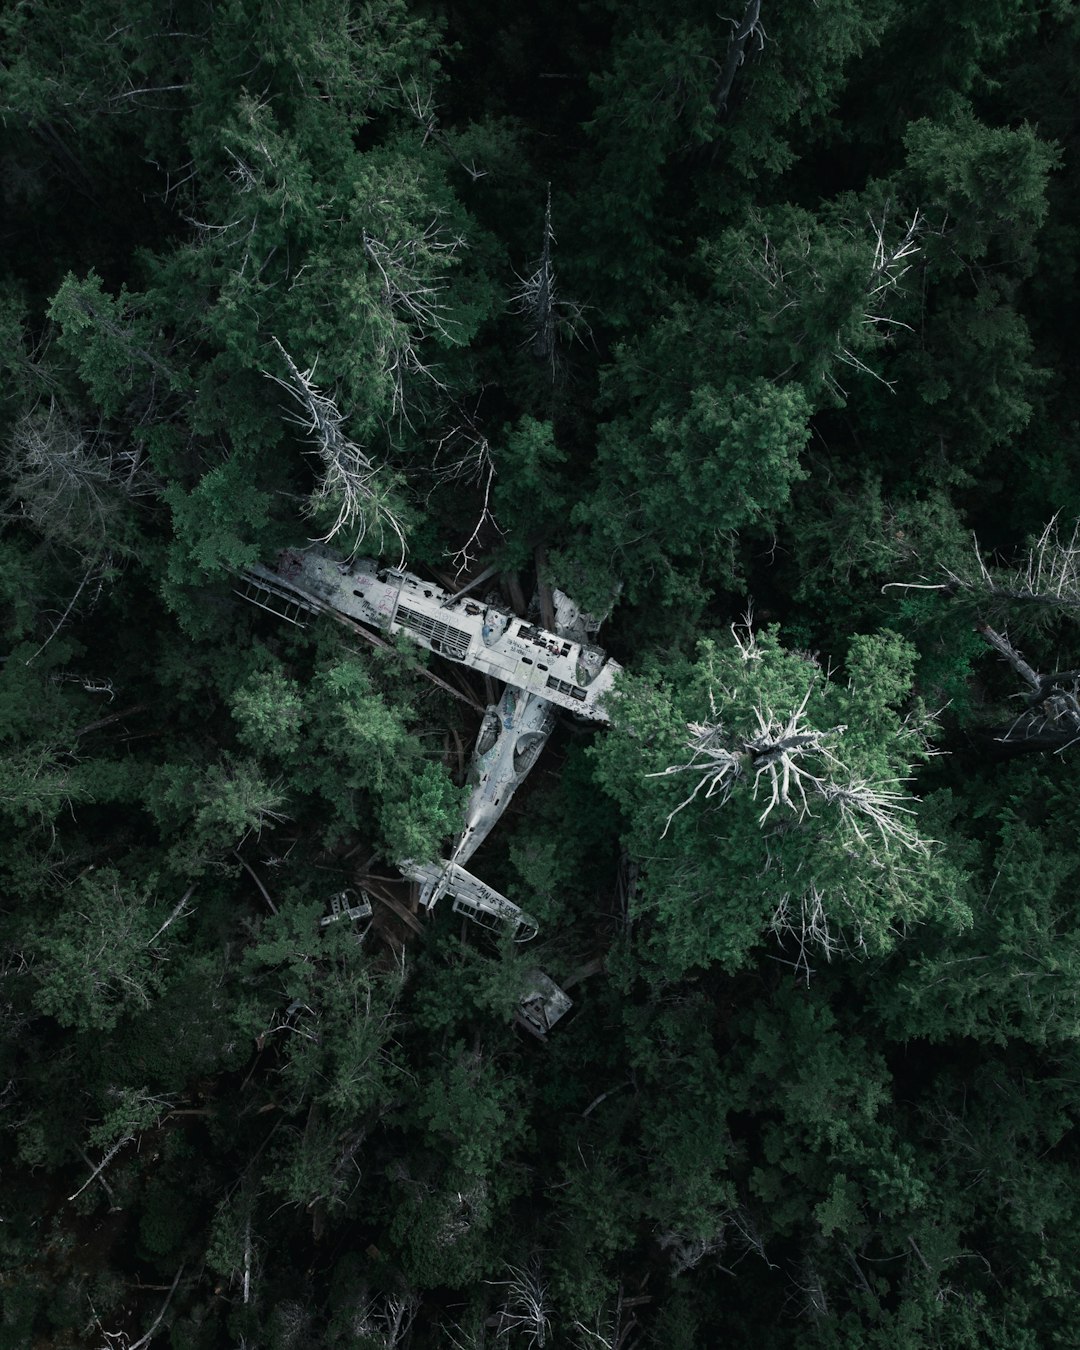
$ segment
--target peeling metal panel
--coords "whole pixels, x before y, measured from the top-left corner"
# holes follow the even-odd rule
[[[555,719],[550,702],[534,694],[522,694],[520,690],[508,686],[497,705],[489,707],[477,739],[470,772],[474,787],[465,808],[464,826],[453,851],[453,861],[464,865],[488,835],[505,810],[512,796],[534,766],[552,731]]]
[[[455,912],[492,931],[511,930],[516,941],[529,941],[539,929],[533,918],[462,866],[487,837],[539,757],[554,727],[556,705],[603,724],[609,721],[603,702],[621,668],[591,641],[601,624],[560,591],[553,592],[555,631],[535,625],[469,596],[480,580],[455,595],[411,573],[364,559],[347,562],[316,547],[282,551],[273,570],[256,563],[243,574],[241,595],[295,623],[303,611],[328,613],[346,621],[391,634],[404,632],[419,645],[507,685],[498,703],[486,708],[469,769],[472,789],[450,860],[399,863],[400,871],[419,886],[419,904],[428,911],[447,895]],[[517,1016],[520,1025],[541,1038],[569,1010],[573,1001],[543,971],[529,971]],[[371,918],[370,899],[347,890],[332,898],[323,925],[342,919]]]
[[[621,667],[594,644],[536,626],[466,595],[451,596],[438,585],[396,568],[382,568],[372,560],[340,561],[317,546],[303,551],[285,549],[273,570],[256,565],[247,570],[249,578],[289,590],[310,606],[338,613],[391,634],[404,630],[413,641],[445,657],[565,708],[584,718],[606,723],[603,701]]]
[[[537,968],[528,972],[524,990],[520,999],[517,1020],[529,1030],[542,1037],[573,1007],[573,1000],[545,973]]]
[[[369,897],[362,890],[359,896],[350,887],[331,896],[329,902],[329,913],[320,920],[320,925],[325,926],[342,919],[346,919],[354,922],[372,917],[373,909]]]
[[[398,864],[403,874],[420,885],[420,904],[430,910],[445,896],[451,898],[453,910],[494,931],[509,925],[516,941],[528,941],[536,935],[539,927],[534,919],[493,888],[453,862],[417,863],[406,861]]]

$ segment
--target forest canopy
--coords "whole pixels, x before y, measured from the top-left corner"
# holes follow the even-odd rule
[[[44,0],[0,13],[0,868],[1,1346],[302,1350],[518,1346],[917,1350],[1073,1346],[1080,1263],[1080,918],[1080,388],[1073,374],[1080,247],[1080,12],[1070,0],[749,0],[729,15],[692,0],[528,4],[361,0]],[[374,643],[326,618],[281,624],[237,594],[243,570],[318,543],[338,558],[375,557],[452,590],[471,584],[531,621],[555,587],[604,620],[602,643],[623,668],[600,727],[566,715],[479,856],[484,878],[539,922],[531,944],[418,909],[398,863],[439,858],[462,825],[470,749],[496,688],[403,640]],[[522,1030],[521,997],[541,969],[570,993],[574,1009],[541,1039]],[[362,889],[375,898],[370,930],[325,920]]]

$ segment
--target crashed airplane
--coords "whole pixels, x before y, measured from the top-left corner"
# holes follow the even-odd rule
[[[467,595],[453,595],[407,571],[385,567],[365,558],[346,563],[317,546],[305,550],[283,550],[273,569],[255,563],[244,574],[249,583],[260,585],[278,603],[265,606],[280,614],[283,601],[291,600],[297,609],[338,614],[391,635],[404,632],[420,646],[529,694],[536,695],[583,718],[600,722],[609,720],[602,704],[621,667],[588,641],[544,629]]]
[[[419,887],[419,904],[429,912],[443,895],[451,898],[453,910],[490,929],[508,928],[516,941],[528,941],[538,932],[535,920],[463,866],[488,835],[541,754],[554,726],[556,706],[594,722],[608,722],[604,700],[621,668],[591,641],[599,625],[562,593],[554,591],[555,631],[547,630],[464,593],[454,595],[412,573],[363,559],[347,562],[316,546],[303,550],[284,549],[273,569],[255,563],[242,575],[244,598],[301,627],[306,614],[324,613],[392,635],[403,632],[420,646],[504,683],[503,695],[484,714],[470,766],[471,792],[450,858],[431,862],[401,861],[400,870]],[[529,1022],[538,1035],[570,1006],[570,1000],[544,975],[559,1004]]]

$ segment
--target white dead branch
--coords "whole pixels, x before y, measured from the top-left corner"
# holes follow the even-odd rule
[[[762,825],[777,808],[784,809],[799,823],[812,814],[810,802],[815,798],[838,807],[841,818],[859,841],[871,849],[880,842],[886,849],[894,844],[911,851],[925,852],[928,846],[905,819],[914,813],[906,803],[914,800],[899,790],[899,780],[873,781],[851,775],[832,748],[846,730],[842,724],[821,732],[805,723],[805,712],[812,692],[811,687],[795,710],[783,718],[761,705],[752,708],[756,727],[748,733],[732,735],[715,716],[713,721],[687,723],[689,759],[648,776],[698,775],[692,791],[668,815],[662,836],[666,834],[673,818],[704,792],[705,799],[717,798],[724,805],[738,782],[749,781],[753,798],[767,797],[758,822]]]
[[[917,240],[923,228],[922,212],[917,208],[899,240],[891,244],[885,240],[889,222],[887,209],[882,212],[880,222],[868,217],[875,241],[875,252],[866,293],[868,307],[876,306],[888,293],[898,290],[911,265],[907,260],[922,250]],[[864,319],[869,324],[910,327],[888,316],[874,315],[869,307]]]
[[[760,18],[761,0],[748,0],[741,19],[737,20],[728,16],[723,16],[732,28],[724,63],[717,66],[718,74],[712,94],[713,104],[722,112],[726,111],[735,76],[745,59],[747,51],[755,46],[759,53],[764,50],[767,35]]]
[[[170,1303],[182,1276],[184,1268],[182,1264],[177,1271],[163,1303],[148,1331],[135,1341],[131,1341],[126,1332],[106,1332],[99,1320],[91,1302],[90,1306],[94,1322],[105,1341],[94,1350],[142,1350],[154,1340],[161,1326]]]
[[[864,927],[842,888],[836,888],[829,894],[827,907],[825,894],[816,881],[811,881],[809,887],[796,896],[785,893],[776,906],[769,925],[783,951],[794,953],[790,959],[784,960],[808,985],[814,972],[813,959],[822,958],[829,963],[836,956],[860,958],[865,955],[867,946]],[[840,911],[839,917],[829,910]]]
[[[1073,614],[1080,613],[1080,521],[1074,522],[1070,535],[1063,536],[1056,513],[1014,566],[992,570],[975,541],[976,570],[963,575],[944,568],[948,581],[942,589],[980,591],[988,597]]]
[[[488,439],[475,424],[471,415],[459,408],[456,424],[438,440],[433,459],[434,492],[437,488],[454,482],[475,487],[482,493],[482,502],[476,521],[468,538],[463,545],[449,557],[457,579],[474,564],[478,556],[482,537],[487,530],[493,530],[501,537],[504,533],[491,510],[491,499],[496,469]]]
[[[343,532],[349,537],[353,553],[370,533],[377,535],[378,553],[385,553],[388,537],[396,539],[402,565],[405,558],[405,538],[402,524],[386,502],[387,490],[379,471],[365,452],[346,435],[342,426],[344,418],[331,397],[321,392],[313,382],[315,364],[305,371],[301,371],[276,336],[273,340],[286,365],[289,377],[283,379],[266,371],[267,376],[289,393],[299,406],[301,413],[290,415],[290,420],[303,429],[321,461],[323,471],[312,498],[311,513],[326,505],[336,510],[336,518],[320,542],[327,543]]]
[[[8,506],[14,506],[47,536],[81,543],[87,554],[108,544],[120,497],[142,497],[155,489],[143,467],[141,451],[136,445],[121,449],[114,439],[101,430],[88,432],[74,422],[52,398],[46,409],[35,408],[18,419],[11,434],[9,468],[11,484]]]
[[[550,1332],[549,1307],[546,1287],[542,1282],[537,1269],[527,1269],[507,1265],[508,1280],[485,1282],[506,1291],[502,1304],[488,1323],[496,1328],[496,1340],[507,1340],[513,1335],[521,1335],[527,1346],[544,1347]]]
[[[1011,566],[991,566],[977,540],[973,540],[974,566],[961,571],[942,565],[943,581],[889,582],[881,589],[924,590],[953,595],[963,592],[994,602],[1010,602],[1049,612],[1055,610],[1072,615],[1080,614],[1080,520],[1075,522],[1067,537],[1059,528],[1059,514],[1055,513],[1039,535]]]
[[[365,230],[363,234],[363,248],[379,280],[385,320],[378,330],[376,340],[381,363],[391,382],[393,415],[405,418],[405,388],[408,377],[421,376],[441,390],[446,388],[433,367],[421,358],[418,344],[434,335],[449,344],[456,341],[448,308],[443,299],[447,283],[433,278],[431,272],[467,245],[461,236],[448,236],[438,222],[432,221],[420,235],[389,244]]]
[[[399,87],[407,109],[424,130],[423,145],[430,141],[439,146],[467,175],[474,182],[487,175],[487,170],[478,168],[474,161],[466,162],[457,154],[450,138],[440,127],[432,90],[428,87],[421,89],[415,80],[411,80],[408,88],[399,80]]]
[[[508,306],[509,312],[524,317],[530,331],[528,342],[534,357],[549,363],[553,376],[556,368],[556,348],[559,337],[574,339],[587,328],[582,305],[561,298],[558,293],[552,255],[556,240],[552,229],[550,185],[548,185],[541,252],[533,271],[527,277],[517,276],[517,285],[511,294]]]
[[[395,1293],[373,1298],[364,1304],[353,1319],[352,1332],[354,1336],[373,1346],[379,1346],[383,1350],[391,1350],[405,1344],[420,1306],[419,1301],[414,1295]]]

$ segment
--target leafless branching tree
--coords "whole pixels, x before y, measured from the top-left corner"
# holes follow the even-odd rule
[[[423,145],[431,142],[437,145],[475,182],[486,175],[487,171],[476,166],[475,161],[464,161],[457,153],[451,139],[440,126],[433,92],[430,87],[421,88],[415,80],[410,80],[408,86],[399,81],[399,88],[406,108],[424,130]]]
[[[363,234],[363,248],[379,281],[379,290],[384,310],[384,321],[376,327],[376,343],[381,365],[391,381],[393,415],[406,419],[406,383],[410,377],[419,376],[441,390],[446,387],[433,366],[422,358],[419,345],[426,339],[437,336],[447,343],[455,342],[454,325],[444,298],[447,283],[434,275],[438,259],[448,260],[466,245],[462,236],[449,235],[435,219],[420,234],[390,243],[365,230]]]
[[[833,888],[826,899],[826,894],[815,879],[796,894],[785,892],[778,901],[768,927],[776,935],[781,951],[794,954],[784,960],[808,985],[815,968],[812,960],[823,958],[827,963],[837,956],[862,958],[867,946],[863,924],[842,888]]]
[[[180,1265],[168,1290],[165,1299],[148,1331],[133,1342],[126,1332],[109,1332],[104,1329],[91,1303],[90,1305],[93,1322],[102,1338],[93,1350],[144,1350],[154,1339],[164,1319],[183,1272],[184,1266]]]
[[[493,513],[491,501],[496,469],[489,441],[477,425],[472,415],[458,407],[453,426],[438,439],[433,460],[434,491],[455,482],[477,489],[482,495],[482,502],[474,525],[466,542],[449,557],[457,578],[470,568],[476,560],[483,536],[490,531],[500,536],[504,534]]]
[[[395,1350],[406,1343],[412,1326],[420,1306],[419,1299],[411,1293],[394,1292],[373,1297],[363,1302],[352,1320],[352,1334],[367,1345],[378,1346],[383,1350]]]
[[[532,272],[526,277],[517,276],[518,284],[511,294],[509,305],[510,312],[522,316],[529,330],[528,345],[536,358],[549,364],[553,377],[556,370],[557,345],[560,338],[574,340],[587,330],[582,305],[562,298],[558,292],[552,253],[555,241],[552,225],[550,184],[547,194],[540,256]]]
[[[490,1285],[505,1290],[501,1305],[489,1322],[494,1325],[497,1340],[509,1340],[511,1336],[520,1336],[524,1345],[543,1348],[550,1333],[550,1308],[546,1287],[541,1278],[538,1266],[534,1264],[528,1267],[506,1266],[508,1279],[497,1281],[486,1281]]]
[[[897,239],[889,240],[890,211],[887,205],[879,219],[868,218],[874,245],[873,259],[866,282],[860,326],[869,330],[878,343],[888,343],[901,328],[911,331],[911,327],[889,311],[890,298],[902,292],[904,279],[912,265],[908,260],[922,250],[918,240],[924,224],[921,211],[916,209]],[[867,375],[894,390],[894,382],[887,380],[869,365],[854,349],[858,342],[846,342],[838,335],[834,355],[838,361],[859,373]],[[845,392],[834,376],[826,371],[825,380],[839,397],[845,397]]]
[[[751,216],[759,237],[751,239],[743,260],[749,277],[759,284],[757,304],[765,309],[772,324],[789,311],[794,314],[783,322],[798,324],[812,297],[835,292],[839,280],[847,287],[842,320],[833,337],[831,356],[835,362],[894,387],[869,364],[865,352],[890,342],[900,331],[911,327],[896,315],[895,305],[905,293],[905,280],[912,266],[911,259],[921,251],[920,237],[926,225],[921,210],[915,209],[910,220],[896,228],[891,204],[886,204],[878,218],[868,215],[866,221],[842,221],[837,227],[850,238],[857,255],[867,255],[868,264],[860,291],[845,274],[834,274],[833,249],[827,246],[822,264],[823,232],[808,218],[793,220],[779,244],[774,242],[764,215]],[[836,375],[827,366],[821,376],[837,398],[847,397]],[[803,339],[811,347],[809,332]]]
[[[714,702],[712,721],[687,723],[689,759],[648,776],[657,777],[696,773],[698,780],[689,794],[668,814],[663,833],[667,833],[672,820],[704,791],[705,800],[716,797],[724,805],[739,782],[749,782],[753,798],[767,797],[759,821],[762,825],[778,807],[800,822],[812,814],[810,802],[815,798],[834,805],[860,842],[924,852],[927,846],[903,817],[912,815],[897,781],[874,782],[855,777],[847,771],[833,748],[846,730],[842,724],[821,732],[806,724],[805,715],[812,689],[808,690],[798,707],[787,715],[778,715],[767,707],[754,706],[755,729],[747,733],[731,734],[717,716]],[[867,827],[872,827],[875,838],[868,836]]]
[[[388,540],[396,540],[402,564],[405,558],[405,538],[402,524],[389,504],[389,490],[380,470],[343,429],[344,418],[332,397],[320,391],[314,382],[315,364],[302,372],[277,338],[272,339],[287,367],[286,379],[267,372],[268,377],[287,391],[301,409],[289,419],[304,430],[323,467],[309,510],[314,514],[327,507],[337,515],[319,542],[327,543],[342,533],[349,539],[351,552],[357,551],[366,536],[374,533],[376,552],[384,554]]]
[[[715,1231],[705,1236],[690,1237],[676,1232],[664,1232],[659,1239],[659,1246],[670,1257],[672,1277],[677,1277],[687,1271],[695,1269],[706,1259],[719,1256],[726,1246],[726,1226],[721,1219]]]
[[[1033,667],[1010,638],[1002,620],[1011,618],[1030,629],[1042,629],[1056,618],[1080,618],[1080,520],[1068,531],[1062,530],[1056,514],[1013,564],[993,565],[975,541],[971,567],[941,567],[942,581],[890,582],[882,590],[927,591],[965,599],[979,616],[974,628],[1011,668],[1024,686],[1022,709],[1007,728],[1000,729],[996,739],[1017,749],[1064,751],[1080,741],[1080,668],[1043,673]],[[995,627],[985,619],[987,615],[994,619]]]
[[[87,558],[109,549],[123,498],[145,496],[155,488],[143,465],[140,448],[130,444],[123,446],[102,428],[87,432],[52,398],[46,406],[35,407],[16,421],[10,440],[8,467],[10,482],[6,511],[29,519],[45,537],[76,548]]]
[[[808,1255],[802,1262],[795,1283],[796,1297],[799,1303],[798,1314],[813,1321],[824,1319],[829,1315],[829,1302],[823,1279],[817,1267]]]
[[[748,51],[756,47],[758,52],[763,51],[767,37],[760,15],[762,0],[749,0],[739,20],[726,18],[732,29],[724,61],[719,67],[712,94],[713,105],[721,112],[725,112],[737,72],[744,62]]]
[[[1056,614],[1074,618],[1080,615],[1080,519],[1065,533],[1059,525],[1059,517],[1057,513],[1012,565],[992,564],[974,539],[972,565],[967,568],[941,567],[938,581],[892,582],[886,584],[882,590],[924,591],[972,597],[987,613],[1024,613],[1037,623],[1050,621]]]
[[[607,1300],[596,1310],[591,1325],[576,1319],[573,1325],[575,1334],[574,1343],[576,1350],[628,1350],[635,1342],[635,1334],[640,1327],[634,1310],[642,1304],[652,1302],[649,1295],[626,1296],[621,1283],[615,1297]]]

